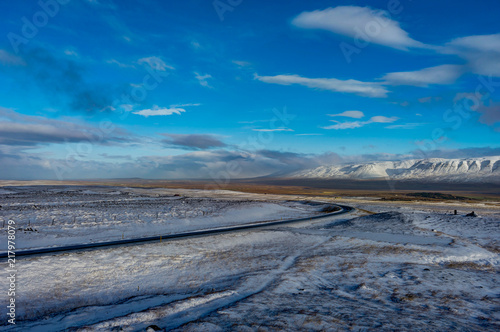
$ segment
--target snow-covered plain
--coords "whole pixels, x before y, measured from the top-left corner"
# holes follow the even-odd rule
[[[18,187],[5,189],[0,194],[0,225],[6,230],[7,220],[14,220],[18,229],[16,237],[17,249],[28,249],[110,241],[124,239],[170,234],[210,228],[237,225],[259,221],[264,221],[299,218],[318,214],[321,207],[295,202],[268,201],[231,198],[187,197],[168,190],[147,190],[130,188],[80,187]]]
[[[500,246],[500,210],[497,206],[483,207],[477,218],[453,215],[448,212],[453,206],[427,204],[423,205],[359,200],[350,202],[361,209],[351,214],[269,228],[173,241],[18,259],[17,326],[0,325],[4,331],[144,331],[152,324],[167,330],[189,331],[364,330],[435,330],[499,331],[500,327]],[[273,204],[293,209],[297,203],[276,201],[277,197],[221,192],[182,191],[182,196],[196,199],[204,195],[212,200],[230,197],[244,207],[244,198],[251,199],[250,204],[263,204],[271,198]],[[168,193],[144,190],[136,193],[144,196]],[[3,270],[0,281],[3,290],[8,285]],[[275,217],[292,212],[286,210],[276,212]],[[2,292],[0,299],[5,304],[6,292]],[[47,196],[36,204],[51,201]],[[207,217],[203,225],[211,224]]]

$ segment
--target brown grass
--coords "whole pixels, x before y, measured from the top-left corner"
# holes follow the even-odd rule
[[[478,264],[474,262],[448,262],[443,265],[447,268],[465,270],[493,270],[493,267],[492,267],[488,265],[484,265]]]
[[[68,185],[83,186],[88,185],[111,186],[120,186],[144,188],[196,189],[221,189],[262,194],[293,195],[321,196],[334,199],[340,196],[361,196],[399,200],[407,200],[406,194],[421,191],[437,191],[441,193],[466,196],[473,199],[486,200],[500,200],[497,184],[466,184],[444,183],[425,183],[406,181],[391,181],[392,188],[386,180],[332,180],[326,179],[322,180],[312,179],[257,179],[241,180],[233,179],[227,184],[206,180],[156,180],[134,179],[117,179],[115,180],[71,181],[12,181],[0,180],[0,186],[49,185]]]
[[[407,254],[417,253],[434,254],[440,254],[440,251],[430,250],[425,250],[405,248],[397,245],[392,245],[388,246],[363,246],[358,249],[363,253],[368,254],[373,254],[380,255],[384,254],[386,255]]]

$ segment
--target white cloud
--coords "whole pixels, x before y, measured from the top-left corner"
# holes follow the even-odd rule
[[[466,69],[471,72],[481,75],[500,77],[500,34],[493,34],[491,35],[480,35],[463,37],[454,39],[439,50],[443,53],[448,54],[455,54],[467,61]]]
[[[460,49],[465,50],[477,50],[485,52],[494,51],[492,52],[500,53],[500,33],[496,34],[488,35],[479,35],[463,37],[457,38],[446,44],[445,47],[448,52],[455,52]]]
[[[293,19],[292,24],[297,27],[307,29],[319,29],[354,38],[359,38],[364,42],[366,41],[402,50],[406,50],[409,48],[424,48],[428,46],[411,38],[408,33],[401,28],[399,22],[392,20],[389,13],[383,10],[375,10],[368,7],[348,6],[340,6],[333,8],[329,8],[322,10],[317,10],[310,12],[304,12]]]
[[[175,114],[181,115],[179,114],[186,112],[186,110],[182,108],[176,107],[165,108],[161,108],[155,105],[152,109],[145,109],[133,112],[131,113],[138,115],[145,116],[143,117],[156,116],[163,116]]]
[[[212,79],[213,78],[212,76],[208,74],[202,75],[196,72],[194,72],[196,78],[202,87],[203,86],[209,88],[214,88],[208,83],[208,79]]]
[[[368,122],[369,123],[391,123],[396,121],[400,118],[394,117],[377,116],[373,116]]]
[[[272,121],[268,119],[266,120],[259,120],[243,121],[238,121],[239,124],[252,124],[262,122],[268,122]]]
[[[438,102],[442,100],[443,98],[439,96],[430,96],[426,97],[423,97],[418,99],[418,102],[423,104],[427,103]]]
[[[332,129],[336,130],[351,129],[359,128],[372,123],[391,123],[396,121],[400,118],[395,117],[375,116],[366,121],[362,121],[342,122],[334,120],[329,120],[336,123],[337,124],[323,127],[321,128],[325,129]]]
[[[337,117],[337,116],[353,118],[359,119],[363,117],[364,117],[364,113],[360,111],[356,110],[351,110],[349,111],[345,111],[341,113],[337,114],[328,114],[328,116]]]
[[[115,59],[111,59],[106,61],[106,63],[110,64],[114,64],[117,65],[122,68],[135,68],[135,66],[130,64],[126,64],[122,63]]]
[[[417,100],[421,103],[430,103],[432,101],[433,97],[422,97],[424,98],[420,98]]]
[[[121,104],[116,106],[118,107],[116,108],[120,109],[125,112],[131,112],[133,110],[133,106],[135,105],[129,104]]]
[[[393,125],[387,126],[384,128],[389,129],[413,129],[423,125],[423,123],[406,123],[408,124]]]
[[[68,56],[80,57],[79,56],[78,52],[74,51],[76,50],[69,49],[66,49],[65,51],[64,49],[64,54]]]
[[[250,62],[244,61],[233,60],[232,63],[233,63],[239,67],[250,67],[252,64]]]
[[[133,114],[140,115],[145,117],[154,116],[164,116],[176,114],[180,115],[186,111],[183,107],[199,106],[202,104],[196,103],[188,103],[184,104],[172,105],[162,108],[155,105],[150,109],[145,109],[132,112]],[[132,105],[121,105],[121,108],[125,106],[129,107]],[[129,112],[132,109],[128,109]]]
[[[198,41],[194,40],[190,42],[191,47],[196,50],[198,50],[202,48],[201,44]]]
[[[352,122],[347,122],[341,123],[337,121],[334,121],[338,123],[337,124],[324,127],[321,128],[326,129],[336,129],[334,130],[350,129],[359,128],[366,124],[365,122],[356,121]]]
[[[495,34],[467,36],[454,39],[442,46],[428,45],[411,38],[407,32],[401,28],[400,23],[392,19],[390,13],[384,10],[378,10],[367,7],[349,6],[339,6],[333,8],[304,12],[293,19],[292,24],[297,27],[305,29],[319,29],[350,37],[364,45],[368,43],[373,43],[407,51],[411,48],[422,48],[432,50],[442,54],[454,54],[466,61],[464,65],[446,64],[414,71],[389,73],[383,77],[385,85],[407,85],[425,87],[434,84],[446,85],[454,83],[459,77],[468,72],[486,76],[500,77],[500,33]]]
[[[182,104],[172,105],[169,107],[184,107],[195,106],[199,106],[202,104],[198,103],[185,103],[187,104]]]
[[[371,97],[386,97],[388,91],[378,83],[370,82],[364,82],[351,79],[347,80],[341,80],[333,78],[314,78],[314,79],[298,76],[300,75],[287,75],[265,76],[261,76],[255,75],[255,79],[262,81],[262,82],[275,84],[286,85],[298,84],[312,88],[337,92],[352,93],[362,96]]]
[[[295,134],[295,136],[321,136],[324,134],[310,133],[307,133],[303,134]]]
[[[148,57],[142,58],[137,61],[139,64],[145,64],[149,65],[152,69],[159,71],[166,71],[167,69],[174,70],[175,68],[171,66],[166,64],[161,58],[154,56],[150,57]]]
[[[252,129],[253,131],[262,132],[293,132],[294,130],[287,128],[277,128],[275,129]]]
[[[439,66],[426,68],[415,71],[389,73],[382,77],[384,84],[393,85],[407,85],[425,87],[432,84],[436,84],[445,85],[454,83],[458,78],[464,74],[464,67],[461,65],[441,65]]]

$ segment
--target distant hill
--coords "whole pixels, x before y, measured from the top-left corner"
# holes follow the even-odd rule
[[[462,159],[443,159],[439,158],[407,160],[401,161],[388,161],[357,164],[322,166],[315,168],[292,173],[287,176],[293,178],[314,178],[337,179],[382,179],[407,180],[417,180],[439,182],[443,181],[448,182],[491,182],[500,183],[500,156]]]

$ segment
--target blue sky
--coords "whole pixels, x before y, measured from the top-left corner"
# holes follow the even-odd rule
[[[7,0],[0,4],[2,38],[0,42],[0,179],[72,179],[133,177],[175,179],[194,178],[231,179],[282,173],[325,164],[430,157],[461,158],[500,154],[500,30],[498,1],[457,2],[453,1],[259,1],[240,0],[200,1],[160,1],[48,0],[23,2]]]

